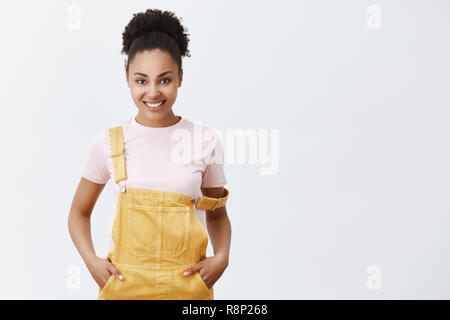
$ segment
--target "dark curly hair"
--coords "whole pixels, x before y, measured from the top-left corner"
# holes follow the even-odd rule
[[[123,47],[121,53],[128,55],[124,66],[128,74],[129,64],[137,53],[146,50],[159,49],[168,53],[178,65],[179,76],[182,71],[182,61],[181,56],[186,56],[190,57],[190,53],[188,49],[189,35],[185,32],[188,30],[183,27],[180,21],[183,18],[177,18],[173,12],[163,11],[156,9],[149,9],[144,12],[133,14],[133,17],[126,27],[122,35],[123,41]]]

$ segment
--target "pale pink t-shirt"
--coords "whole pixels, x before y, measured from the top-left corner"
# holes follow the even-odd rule
[[[133,116],[122,124],[124,136],[124,149],[127,176],[126,185],[131,187],[161,190],[182,193],[194,197],[202,196],[201,187],[222,187],[228,183],[224,173],[223,154],[223,144],[218,134],[214,131],[197,122],[192,122],[182,117],[176,124],[166,127],[150,127],[139,124]],[[81,176],[95,183],[104,184],[110,180],[112,184],[113,196],[113,207],[107,228],[107,233],[111,248],[114,245],[111,238],[119,190],[119,186],[114,180],[108,129],[104,129],[95,135],[91,141],[87,158],[81,170]],[[196,212],[202,223],[206,226],[205,211],[196,208]]]

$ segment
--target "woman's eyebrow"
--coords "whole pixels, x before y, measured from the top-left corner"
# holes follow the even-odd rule
[[[143,73],[137,72],[133,74],[136,75],[140,75],[146,77],[147,77],[149,76]],[[167,71],[163,73],[158,76],[159,77],[165,76],[163,75],[170,73],[174,73],[171,71]]]

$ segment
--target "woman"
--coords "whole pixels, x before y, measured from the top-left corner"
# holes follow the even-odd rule
[[[172,109],[183,77],[181,56],[189,56],[188,44],[189,38],[179,20],[173,13],[155,9],[133,15],[123,34],[123,52],[128,56],[125,67],[127,83],[139,113],[121,125],[101,131],[92,140],[87,161],[81,171],[81,178],[73,200],[69,216],[69,231],[76,247],[99,288],[99,299],[214,299],[213,286],[228,266],[231,232],[231,227],[225,206],[229,191],[223,186],[227,183],[223,168],[223,147],[217,134],[174,113]],[[111,247],[106,258],[97,257],[90,234],[90,215],[99,195],[111,177],[115,202],[115,210],[108,228],[111,242]],[[205,257],[209,234],[214,250],[214,256]],[[205,132],[199,140],[198,135],[199,130]],[[181,136],[182,142],[177,141]]]

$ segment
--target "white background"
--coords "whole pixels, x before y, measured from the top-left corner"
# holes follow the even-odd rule
[[[280,162],[277,174],[261,175],[262,158],[256,163],[225,163],[230,195],[227,210],[233,228],[229,267],[215,285],[215,299],[450,299],[450,200],[450,127],[450,1],[283,1],[138,1],[117,3],[108,1],[3,1],[0,6],[1,58],[1,148],[0,299],[97,299],[97,287],[70,239],[67,224],[69,210],[91,138],[102,129],[112,127],[137,114],[125,80],[121,33],[133,14],[151,8],[174,11],[189,31],[191,57],[183,60],[184,79],[173,112],[221,131],[239,129],[264,130],[279,129],[279,151],[272,150]],[[106,222],[113,202],[109,181],[98,201],[92,216],[92,232],[97,255],[107,254]],[[368,25],[371,4],[380,10],[377,30]],[[73,4],[80,10],[79,28],[73,28]]]

